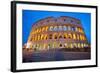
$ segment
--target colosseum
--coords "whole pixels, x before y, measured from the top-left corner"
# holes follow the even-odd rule
[[[30,49],[34,51],[39,51],[54,50],[58,50],[56,49],[60,50],[73,51],[85,51],[88,47],[90,50],[90,44],[89,44],[84,31],[84,28],[83,28],[80,20],[72,17],[66,16],[61,16],[59,17],[48,17],[40,20],[33,24],[32,27],[30,34],[28,38],[28,40],[26,44],[27,45],[22,46],[26,49]]]

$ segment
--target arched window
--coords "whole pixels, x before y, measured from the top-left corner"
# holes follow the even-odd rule
[[[54,31],[57,31],[57,26],[54,26]]]
[[[45,31],[45,27],[42,27],[42,32]]]
[[[58,47],[58,43],[56,41],[55,43],[54,41],[53,46],[54,49]]]
[[[57,35],[56,34],[54,38],[57,39]]]
[[[55,39],[57,39],[57,36],[55,36]]]
[[[71,30],[71,28],[72,27],[68,26],[68,30]]]
[[[81,45],[82,49],[84,46],[84,44],[82,42]]]
[[[44,35],[44,40],[47,40],[47,34]]]
[[[80,40],[83,40],[83,36],[81,34],[80,36]]]
[[[76,26],[75,30],[78,31],[78,28]]]
[[[76,41],[77,36],[76,38],[76,34],[73,34],[73,39],[75,39]]]
[[[63,30],[66,31],[67,29],[67,27],[65,26],[63,26]]]
[[[68,44],[66,42],[64,45],[65,48],[68,48]]]
[[[70,32],[68,35],[69,40],[70,39],[72,39],[72,34]]]
[[[62,31],[62,26],[59,26],[59,31]]]
[[[78,28],[78,31],[81,32],[81,30],[82,29]]]
[[[40,36],[39,39],[40,41],[41,39],[41,35],[38,36]]]
[[[74,31],[75,31],[75,27],[72,27],[71,30]]]
[[[46,49],[47,48],[47,44],[43,44],[43,49]]]
[[[63,37],[60,35],[59,38],[60,39]]]
[[[50,34],[49,37],[49,39],[52,39],[52,34]]]
[[[57,39],[57,33],[54,33],[53,36],[54,39]]]
[[[38,39],[39,41],[41,37],[39,36],[41,35],[38,35]]]
[[[53,26],[50,26],[49,31],[53,31]]]
[[[86,37],[84,35],[82,36],[83,40],[86,40]]]
[[[80,28],[80,32],[83,33],[84,33],[82,28]]]
[[[87,47],[87,45],[88,44],[84,43],[84,47]]]
[[[74,47],[73,44],[70,44],[70,48],[73,48]]]
[[[37,36],[35,36],[35,41],[37,41]]]
[[[77,33],[77,40],[79,40],[79,35]]]
[[[41,32],[41,28],[39,28],[39,32]]]
[[[38,34],[39,30],[39,29],[37,29],[36,31]]]
[[[80,48],[81,47],[79,42],[78,44],[78,48]]]
[[[68,38],[68,34],[66,33],[64,33],[64,38]]]
[[[77,43],[73,43],[74,48],[77,48]]]
[[[59,44],[59,47],[62,47],[62,44]]]
[[[66,39],[66,35],[64,35],[64,39]]]
[[[44,35],[42,33],[41,38],[42,41],[44,39]]]
[[[59,35],[59,39],[63,38],[62,35]]]
[[[52,43],[49,43],[48,45],[48,49],[51,49],[52,47]]]
[[[46,26],[45,29],[45,31],[48,31],[48,26]]]

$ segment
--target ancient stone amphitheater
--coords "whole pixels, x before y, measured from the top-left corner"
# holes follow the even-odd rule
[[[59,17],[48,17],[40,20],[33,24],[30,34],[28,38],[28,39],[27,43],[23,46],[25,49],[29,49],[30,51],[30,49],[34,51],[39,51],[43,50],[41,51],[50,50],[64,50],[79,51],[84,51],[88,48],[90,48],[90,46],[88,42],[83,28],[80,20],[72,17],[65,16],[61,16]]]

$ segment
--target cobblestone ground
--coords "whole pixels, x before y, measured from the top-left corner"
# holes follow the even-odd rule
[[[37,62],[50,61],[62,61],[67,60],[65,61],[70,60],[83,60],[90,59],[90,52],[73,52],[59,51],[44,51],[40,52],[32,52],[24,53],[23,58],[23,62]]]

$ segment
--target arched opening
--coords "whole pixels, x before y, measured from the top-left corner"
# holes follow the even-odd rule
[[[34,38],[35,42],[36,40],[37,42],[38,38],[37,34]]]
[[[44,35],[42,33],[41,38],[41,40],[44,40]]]
[[[50,26],[49,31],[53,31],[54,27],[53,29],[53,26]]]
[[[39,39],[36,40],[40,40],[40,35],[39,34],[37,38]]]
[[[64,35],[64,39],[66,39],[66,35]]]
[[[37,29],[36,31],[38,34],[39,30],[39,29]]]
[[[47,48],[47,44],[44,44],[43,47],[45,51]]]
[[[52,49],[52,43],[49,43],[48,46],[48,50],[51,49]]]
[[[60,39],[63,37],[60,35],[59,38]]]
[[[74,26],[73,28],[72,26],[71,30],[74,31],[76,31]]]
[[[44,35],[44,40],[47,40],[47,34]]]
[[[81,48],[81,46],[79,42],[78,44],[78,48]]]
[[[59,47],[60,48],[64,47],[63,46],[60,42]]]
[[[54,33],[53,35],[53,39],[57,39],[57,33]]]
[[[45,31],[48,31],[48,26],[46,26],[45,29]]]
[[[38,32],[41,32],[41,28],[40,27]]]
[[[66,31],[67,29],[67,27],[65,26],[63,26],[63,30]]]
[[[59,26],[59,31],[62,31],[62,26]]]
[[[54,26],[54,31],[57,31],[58,30],[57,26]]]
[[[82,42],[81,45],[82,49],[84,46],[84,44]]]
[[[76,34],[73,34],[73,39],[76,40],[77,36],[76,38]]]
[[[67,33],[64,33],[64,39],[68,38],[68,37]]]
[[[69,25],[68,28],[69,32],[71,29],[71,27]]]
[[[72,43],[70,44],[70,48],[73,48],[74,47]]]
[[[68,35],[69,40],[70,39],[72,39],[72,34],[70,32]]]
[[[68,48],[68,44],[66,42],[64,45],[64,48]]]
[[[79,35],[77,33],[77,40],[79,40]]]
[[[49,37],[49,39],[52,39],[52,34],[50,34]]]
[[[45,31],[45,27],[42,27],[42,32]]]

